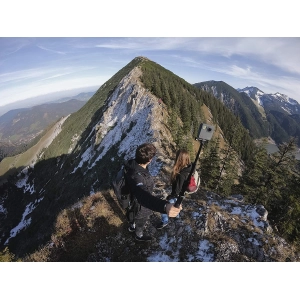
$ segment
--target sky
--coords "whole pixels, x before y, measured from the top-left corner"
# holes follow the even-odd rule
[[[192,84],[199,82],[212,80],[223,81],[235,88],[244,88],[248,86],[254,86],[266,93],[282,93],[300,102],[300,38],[274,37],[262,38],[238,37],[105,37],[3,37],[0,40],[0,96],[1,106],[20,100],[53,92],[94,86],[99,87],[133,59],[138,56],[144,56],[166,68]]]

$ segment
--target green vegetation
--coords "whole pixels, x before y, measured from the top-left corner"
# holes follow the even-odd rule
[[[6,157],[11,157],[23,153],[36,144],[41,138],[59,119],[76,111],[84,105],[84,101],[73,100],[61,103],[49,103],[35,106],[29,109],[21,109],[7,113],[7,114],[0,117],[0,161]]]
[[[251,162],[247,167],[241,179],[240,192],[245,195],[248,201],[255,204],[263,204],[269,212],[268,218],[283,236],[289,241],[300,245],[300,225],[299,221],[300,217],[300,172],[299,163],[295,158],[293,154],[296,146],[296,141],[293,137],[289,142],[280,145],[278,153],[268,155],[264,148],[257,148],[256,152]]]
[[[220,81],[208,81],[206,82],[197,83],[193,85],[200,89],[204,89],[215,95],[217,93],[216,97],[222,100],[225,106],[229,108],[231,112],[239,118],[244,127],[248,130],[250,135],[255,139],[263,137],[271,136],[274,141],[278,144],[280,144],[288,141],[290,137],[298,137],[297,145],[300,146],[300,113],[294,110],[294,114],[291,115],[285,111],[280,103],[273,99],[270,99],[268,95],[263,96],[264,108],[259,105],[256,105],[246,93],[240,93],[236,90],[224,82]]]
[[[229,85],[222,81],[208,81],[194,84],[195,87],[201,89],[209,87],[210,89],[214,88],[214,92],[217,91],[217,98],[221,98],[222,94],[222,100],[226,107],[229,108],[232,113],[239,118],[243,126],[248,129],[251,137],[256,139],[264,136],[268,136],[268,132],[267,123],[258,110],[256,106],[250,98],[244,93],[240,93]],[[211,95],[213,90],[210,90]]]
[[[213,116],[213,123],[220,127],[224,133],[225,139],[229,140],[232,134],[233,129],[235,129],[235,142],[232,147],[241,157],[245,162],[250,157],[255,146],[252,139],[237,117],[217,99],[210,94],[186,82],[186,81],[155,63],[147,60],[143,62],[141,67],[143,74],[141,79],[146,88],[150,90],[155,95],[162,100],[167,107],[171,115],[169,122],[174,141],[176,142],[179,148],[184,145],[191,149],[191,140],[196,136],[200,123],[205,122],[202,110],[202,105],[205,104],[210,110]],[[182,123],[182,126],[178,124]]]
[[[146,88],[152,93],[163,101],[171,114],[170,124],[174,139],[182,139],[182,135],[188,135],[190,138],[196,136],[200,122],[203,117],[201,113],[201,107],[203,103],[201,95],[201,91],[195,88],[179,77],[155,63],[150,61],[143,62],[141,68],[143,73],[141,80]],[[179,128],[176,125],[179,117],[182,123],[182,132],[178,132]],[[179,134],[181,135],[180,137],[176,136]]]
[[[219,140],[212,139],[207,145],[207,147],[204,152],[204,156],[200,157],[201,179],[201,185],[209,190],[215,190],[218,184],[219,180],[220,172],[220,168],[221,162],[220,155]]]

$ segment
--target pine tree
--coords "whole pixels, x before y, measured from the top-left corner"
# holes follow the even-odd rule
[[[300,221],[299,223],[300,217],[300,176],[295,174],[294,173],[290,181],[289,188],[290,190],[289,195],[285,195],[286,203],[287,206],[284,217],[278,225],[279,228],[287,238],[290,242],[291,241],[299,246],[300,246]]]
[[[162,81],[161,83],[162,99],[165,104],[169,107],[171,103],[171,100],[169,92],[165,83],[165,81]]]
[[[242,191],[248,201],[257,204],[263,204],[269,212],[269,220],[276,226],[280,233],[284,235],[289,241],[299,243],[300,221],[300,175],[297,169],[297,162],[293,154],[296,144],[293,138],[289,142],[279,145],[279,151],[269,156],[263,148],[259,148],[256,154],[248,165],[243,175],[241,183]]]
[[[266,149],[262,147],[258,147],[256,150],[251,161],[250,160],[242,176],[240,185],[241,187],[241,192],[247,197],[248,201],[255,204],[260,203],[265,204],[264,196],[266,192],[266,189],[264,181],[269,171],[269,158]]]
[[[238,149],[237,144],[240,138],[240,132],[239,127],[234,127],[229,134],[229,141],[228,141],[225,149],[222,149],[221,154],[222,159],[221,160],[220,170],[219,174],[215,188],[216,191],[224,196],[228,196],[231,192],[232,186],[234,185],[235,181],[238,177],[238,171],[237,167],[239,159],[237,154],[234,149]]]
[[[200,159],[200,165],[201,173],[200,171],[201,177],[201,181],[206,188],[213,190],[216,186],[219,175],[220,170],[219,143],[219,139],[215,140],[211,140],[208,147],[205,149],[203,158]]]

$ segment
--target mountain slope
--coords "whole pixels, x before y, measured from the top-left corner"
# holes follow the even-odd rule
[[[248,129],[250,133],[253,138],[260,138],[268,135],[268,125],[265,118],[259,111],[256,106],[246,93],[240,93],[236,90],[224,82],[220,81],[208,81],[204,82],[197,83],[193,84],[198,88],[206,91],[214,95],[218,99],[237,116],[239,117],[244,127]]]
[[[34,165],[39,158],[43,155],[43,150],[47,148],[51,144],[54,139],[59,133],[64,122],[68,116],[62,118],[48,130],[45,133],[36,144],[24,152],[18,155],[10,157],[4,158],[0,163],[0,186],[6,181],[9,176],[14,174],[17,170],[26,166],[24,170],[28,170],[26,168]]]
[[[53,100],[46,103],[60,103],[65,102],[71,100],[77,100],[86,102],[87,101],[94,95],[96,91],[92,91],[94,92],[84,92],[80,93],[75,96],[72,96],[60,98],[57,100]]]
[[[285,95],[279,93],[273,94],[267,94],[255,87],[248,87],[236,90],[224,82],[211,81],[195,83],[194,86],[195,86],[212,94],[217,98],[237,116],[239,117],[242,123],[249,131],[252,137],[257,139],[262,137],[266,137],[270,136],[278,145],[288,141],[292,136],[298,138],[298,144],[300,147],[300,123],[298,122],[300,111],[300,105],[296,100],[292,99]]]
[[[110,190],[110,182],[124,159],[133,157],[136,146],[144,142],[153,142],[159,151],[150,165],[150,173],[157,177],[157,193],[162,194],[164,185],[168,186],[170,170],[177,147],[196,147],[196,149],[190,148],[192,153],[198,150],[193,140],[201,122],[208,122],[216,125],[215,138],[227,143],[231,138],[232,126],[236,127],[236,137],[235,152],[243,159],[250,155],[254,146],[253,142],[245,129],[228,109],[215,98],[193,86],[171,72],[143,57],[137,57],[101,86],[91,99],[80,109],[65,120],[58,135],[39,155],[39,159],[31,167],[24,166],[23,170],[3,185],[0,193],[1,247],[9,246],[12,251],[21,257],[36,250],[51,239],[54,232],[57,219],[64,210],[68,214],[63,218],[67,223],[72,214],[72,209],[84,204],[86,198],[100,191],[107,199],[98,199],[100,205],[105,201],[113,212],[124,221],[124,216],[117,206],[114,198],[107,196]],[[103,217],[99,212],[99,223]],[[104,222],[111,222],[108,218]]]
[[[29,108],[18,109],[10,111],[1,116],[0,117],[0,145],[10,144],[10,149],[11,153],[16,152],[21,146],[25,147],[29,144],[49,126],[51,126],[61,118],[74,112],[81,108],[85,103],[84,101],[74,100],[75,99],[60,103],[50,103],[39,105]]]
[[[1,244],[7,244],[19,254],[36,246],[51,234],[53,223],[57,215],[63,208],[73,204],[80,198],[102,187],[109,186],[109,179],[116,171],[124,157],[132,156],[134,147],[144,141],[157,141],[157,147],[168,151],[168,157],[175,149],[168,150],[172,145],[172,139],[167,128],[163,131],[165,109],[158,104],[158,100],[140,86],[137,79],[139,70],[134,68],[141,61],[137,58],[121,70],[100,88],[92,98],[78,111],[70,116],[64,123],[60,133],[41,155],[41,159],[34,165],[20,173],[18,177],[5,184],[3,190],[10,191],[1,195],[4,202],[6,214],[2,216],[1,229],[2,235]],[[153,161],[153,172],[160,168],[162,163],[158,154],[157,160]],[[24,212],[28,211],[30,206],[30,214],[24,216]],[[23,198],[22,204],[17,200]],[[164,141],[168,141],[167,145],[163,145]],[[24,219],[29,221],[23,223]]]
[[[300,124],[299,120],[300,114],[300,104],[296,100],[292,99],[285,95],[279,93],[271,94],[266,94],[256,88],[252,87],[248,87],[238,91],[242,92],[247,93],[252,100],[258,102],[260,107],[263,108],[265,113],[267,117],[270,136],[274,139],[277,144],[282,144],[280,143],[287,142],[292,136],[298,138],[298,144],[300,147]]]

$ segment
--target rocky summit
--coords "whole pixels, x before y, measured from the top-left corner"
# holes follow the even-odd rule
[[[245,203],[241,194],[222,199],[215,193],[199,191],[198,193],[185,199],[182,211],[179,218],[170,218],[169,224],[161,230],[157,230],[155,226],[160,220],[159,214],[154,213],[148,223],[147,230],[154,237],[154,241],[147,245],[138,245],[126,230],[126,224],[123,232],[119,231],[116,235],[107,237],[105,244],[101,241],[97,245],[97,251],[89,257],[89,261],[133,261],[168,262],[252,262],[299,261],[300,253],[296,254],[291,246],[283,239],[279,237],[269,223],[267,218],[268,213],[262,205],[250,205]]]

